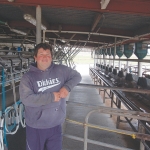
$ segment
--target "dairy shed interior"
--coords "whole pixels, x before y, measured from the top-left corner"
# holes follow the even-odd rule
[[[66,101],[67,112],[66,116],[66,120],[63,125],[63,150],[149,150],[150,148],[150,67],[150,8],[150,0],[80,0],[72,1],[66,0],[62,1],[58,0],[53,1],[43,0],[0,0],[0,74],[1,78],[0,87],[0,118],[0,150],[26,150],[26,142],[24,106],[21,102],[18,90],[21,78],[29,69],[30,64],[35,61],[33,56],[34,48],[38,43],[43,42],[50,43],[53,47],[53,62],[57,64],[63,64],[79,71],[82,76],[82,80],[70,93]],[[74,60],[85,48],[90,52],[90,56],[93,61],[92,65],[76,64]]]

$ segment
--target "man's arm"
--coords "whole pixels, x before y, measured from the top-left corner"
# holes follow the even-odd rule
[[[60,94],[59,92],[49,93],[48,92],[40,93],[35,94],[33,90],[32,89],[32,85],[28,77],[24,75],[20,83],[19,90],[20,95],[20,99],[25,106],[36,107],[37,107],[49,104],[49,103],[56,102],[60,100]]]
[[[65,87],[62,87],[59,91],[61,99],[62,98],[66,98],[68,96],[69,92]]]
[[[74,70],[69,67],[64,66],[67,68],[64,68],[64,73],[65,83],[62,88],[61,87],[60,94],[62,95],[64,94],[61,94],[62,93],[64,93],[65,96],[67,94],[68,96],[67,91],[70,92],[73,88],[75,86],[80,82],[82,78],[80,74],[80,73],[75,70]]]

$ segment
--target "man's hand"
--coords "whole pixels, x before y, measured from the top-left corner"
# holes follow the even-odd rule
[[[61,99],[62,98],[66,98],[67,97],[69,93],[65,87],[62,87],[59,92],[60,94]]]
[[[61,97],[60,98],[60,93],[58,92],[53,92],[54,96],[54,101],[57,102],[59,101]]]

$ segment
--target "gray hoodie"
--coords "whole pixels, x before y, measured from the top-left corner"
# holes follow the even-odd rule
[[[58,102],[54,102],[54,96],[53,92],[57,92],[61,89],[60,88],[64,87],[70,92],[73,88],[75,86],[81,81],[81,75],[76,71],[66,66],[62,65],[57,65],[52,63],[50,67],[44,71],[39,70],[36,66],[36,64],[30,66],[30,70],[22,77],[19,88],[20,95],[20,99],[25,106],[25,114],[26,124],[31,127],[40,129],[49,128],[59,125],[64,122],[65,117],[66,113],[66,103],[64,98],[63,98]]]

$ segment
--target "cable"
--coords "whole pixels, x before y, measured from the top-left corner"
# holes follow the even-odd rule
[[[4,145],[3,136],[3,132],[4,118],[2,116],[0,119],[0,150],[4,150]]]
[[[19,128],[19,124],[20,120],[19,122],[19,116],[17,116],[18,112],[16,111],[19,109],[16,109],[12,106],[8,107],[7,107],[5,111],[5,126],[6,134],[11,134],[11,135],[16,133]],[[16,129],[12,132],[12,130],[13,130],[16,125]],[[7,127],[11,126],[11,128],[10,129]],[[14,106],[16,105],[18,104],[14,104]]]
[[[19,105],[19,119],[22,126],[24,129],[26,126],[24,116],[24,106],[21,102]]]

